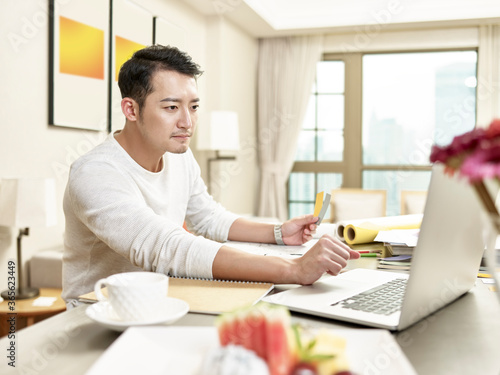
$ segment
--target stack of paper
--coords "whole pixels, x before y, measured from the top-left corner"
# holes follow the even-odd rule
[[[394,229],[392,230],[384,231],[380,231],[375,238],[375,242],[376,241],[382,242],[387,249],[389,254],[394,255],[407,255],[413,253],[413,249],[417,246],[418,236],[420,229]]]
[[[384,269],[401,270],[407,271],[410,270],[411,260],[411,255],[399,255],[397,256],[382,258],[379,261],[378,268]]]
[[[374,241],[382,242],[387,249],[389,254],[394,255],[409,255],[413,253],[413,250],[417,244],[420,229],[396,229],[394,230],[384,231],[380,231],[376,237]]]

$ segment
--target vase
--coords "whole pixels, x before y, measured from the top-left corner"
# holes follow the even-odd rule
[[[485,254],[486,268],[493,279],[497,297],[500,299],[500,216],[497,214],[493,214],[489,213],[487,217],[485,228],[485,237],[486,245]]]

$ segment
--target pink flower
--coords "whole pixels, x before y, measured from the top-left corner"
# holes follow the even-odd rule
[[[461,176],[466,177],[474,188],[484,208],[495,218],[500,219],[500,215],[495,204],[495,200],[486,187],[484,179],[495,179],[500,182],[500,119],[494,119],[487,129],[478,128],[454,138],[450,145],[443,147],[434,146],[430,158],[432,162],[442,162],[445,166],[445,173],[452,175],[459,169]],[[500,234],[500,221],[495,220],[496,229]]]
[[[492,139],[498,137],[500,134],[500,119],[494,119],[487,129],[486,132],[486,134],[487,138]]]
[[[500,119],[494,119],[487,129],[481,128],[477,128],[463,134],[456,136],[448,146],[433,146],[431,151],[430,162],[440,162],[446,165],[446,169],[447,173],[452,174],[457,170],[461,168],[462,164],[469,159],[471,153],[475,153],[478,150],[486,150],[492,147],[497,147],[500,141]],[[473,163],[479,162],[478,155],[470,161],[465,173],[469,174],[472,173],[471,168],[477,166]],[[496,161],[500,164],[500,160]]]
[[[470,182],[474,183],[485,179],[496,178],[500,178],[500,143],[498,142],[486,142],[480,147],[468,156],[464,160],[460,169],[460,174],[468,178]]]
[[[450,145],[443,147],[437,146],[433,146],[430,158],[430,162],[441,162],[448,164],[449,159],[455,157],[459,156],[465,152],[469,152],[473,150],[482,140],[486,139],[486,130],[482,128],[478,128],[463,134],[454,137]]]

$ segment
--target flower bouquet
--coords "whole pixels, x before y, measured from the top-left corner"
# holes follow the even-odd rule
[[[500,215],[495,203],[497,190],[500,185],[500,119],[494,119],[487,128],[477,128],[458,136],[447,146],[433,146],[430,158],[430,162],[439,162],[445,164],[445,173],[452,175],[457,174],[461,177],[466,178],[474,189],[489,218],[489,232],[487,248],[487,264],[490,272],[495,279],[496,283],[497,294],[500,299],[500,275],[498,266],[500,265],[496,248],[497,238],[500,234]],[[494,183],[498,186],[493,189],[488,189],[488,184]]]

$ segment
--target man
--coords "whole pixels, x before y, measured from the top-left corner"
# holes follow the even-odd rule
[[[124,129],[109,135],[106,141],[79,159],[72,165],[64,200],[64,209],[66,220],[63,284],[63,298],[71,305],[76,305],[78,296],[92,290],[97,280],[119,272],[146,270],[178,276],[287,283],[311,284],[326,272],[337,275],[350,258],[358,258],[358,254],[334,238],[325,235],[303,257],[296,259],[258,256],[242,252],[223,244],[226,240],[299,245],[311,239],[316,227],[317,218],[310,215],[286,221],[281,227],[247,220],[228,212],[213,200],[200,176],[200,170],[188,146],[196,126],[199,101],[196,79],[202,72],[189,56],[172,47],[151,46],[137,52],[121,68],[118,81],[122,96],[121,108],[126,118]],[[193,234],[187,232],[182,227],[184,220]]]

